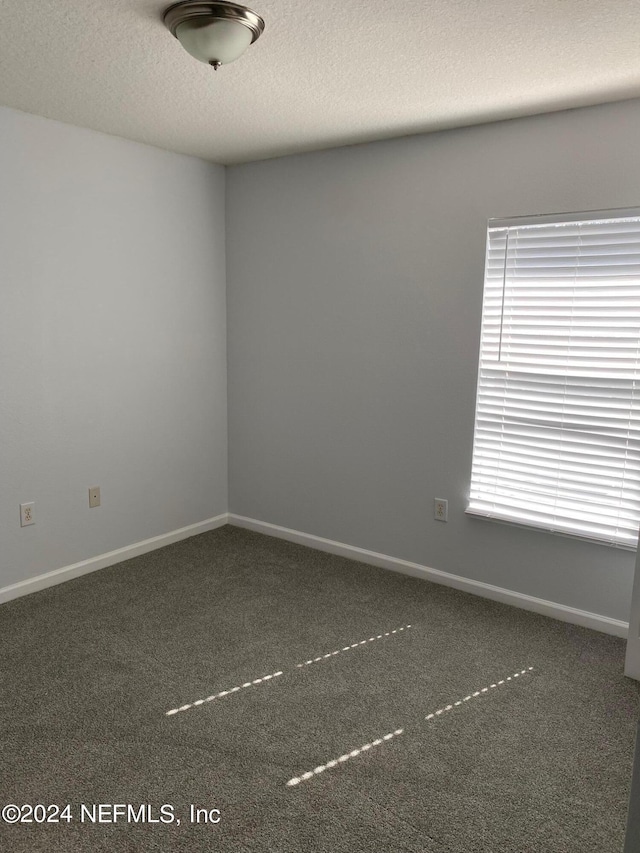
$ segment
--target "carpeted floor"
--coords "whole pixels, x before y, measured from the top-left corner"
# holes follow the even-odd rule
[[[622,849],[639,697],[637,683],[623,677],[624,641],[445,588],[227,526],[0,607],[0,804],[71,804],[61,823],[0,825],[0,850],[15,853],[98,851],[269,851],[284,853],[618,853]],[[162,804],[173,805],[174,823],[92,823],[80,804],[150,804],[148,816],[158,821]],[[190,806],[220,812],[219,824],[190,823]],[[103,819],[113,820],[113,809],[103,808]]]

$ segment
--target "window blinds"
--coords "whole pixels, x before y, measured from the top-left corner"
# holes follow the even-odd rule
[[[640,513],[640,216],[640,210],[597,214],[580,214],[560,220],[547,217],[532,220],[490,221],[488,229],[482,328],[470,498],[467,512],[633,548],[636,544]]]

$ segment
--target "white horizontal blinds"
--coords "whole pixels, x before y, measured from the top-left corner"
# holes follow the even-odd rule
[[[483,318],[469,512],[634,547],[640,520],[640,210],[635,215],[612,217],[606,215],[570,222],[548,222],[491,226],[488,231]]]

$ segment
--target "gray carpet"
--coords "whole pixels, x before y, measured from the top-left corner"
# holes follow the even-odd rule
[[[0,803],[71,804],[72,822],[0,826],[0,850],[15,853],[46,851],[249,851],[357,853],[618,853],[622,849],[639,697],[637,683],[623,677],[624,641],[417,580],[227,526],[0,607]],[[81,804],[150,804],[157,820],[161,804],[171,804],[181,824],[82,823]],[[221,810],[219,824],[190,824],[190,806]]]

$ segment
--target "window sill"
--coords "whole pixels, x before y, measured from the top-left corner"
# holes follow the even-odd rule
[[[544,527],[519,521],[508,519],[467,508],[464,513],[474,519],[496,523],[531,531],[550,534],[602,546],[634,552],[637,550],[637,544],[616,542],[586,535],[557,529]]]

